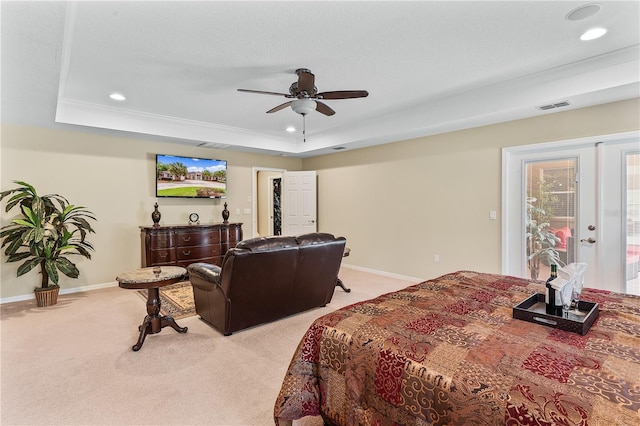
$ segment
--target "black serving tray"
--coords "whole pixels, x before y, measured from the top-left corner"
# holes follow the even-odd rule
[[[578,307],[582,315],[576,314],[569,312],[568,317],[546,314],[545,295],[538,293],[529,297],[517,305],[513,309],[513,318],[540,324],[559,329],[585,335],[599,314],[598,304],[586,301],[580,301]]]

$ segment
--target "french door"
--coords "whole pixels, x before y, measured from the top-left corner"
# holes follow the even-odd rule
[[[640,295],[640,288],[637,268],[640,254],[640,140],[634,136],[509,148],[503,150],[503,273],[542,280],[548,277],[550,263],[562,265],[574,262],[587,263],[585,286]]]

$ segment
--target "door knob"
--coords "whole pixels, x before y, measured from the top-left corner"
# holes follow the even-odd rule
[[[587,242],[591,244],[593,244],[597,241],[593,238],[591,237],[587,239],[582,239],[579,241],[583,242]]]

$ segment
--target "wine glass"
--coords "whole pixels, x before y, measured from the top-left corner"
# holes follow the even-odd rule
[[[581,277],[581,278],[575,280],[574,282],[572,294],[572,303],[573,309],[576,314],[580,314],[579,305],[580,296],[583,288],[584,278],[585,277]]]
[[[561,288],[560,293],[561,303],[562,301],[563,317],[568,319],[569,310],[570,310],[573,297],[573,281],[569,281]]]

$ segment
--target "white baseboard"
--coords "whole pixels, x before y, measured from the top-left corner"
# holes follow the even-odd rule
[[[340,266],[347,268],[374,274],[388,277],[398,279],[405,280],[417,283],[420,283],[426,281],[426,279],[397,274],[358,266],[348,264],[343,262]]]
[[[418,283],[425,281],[425,279],[423,278],[412,277],[373,269],[347,264],[343,262],[342,267],[388,277]],[[61,289],[59,294],[63,295],[83,292],[90,291],[117,286],[117,281],[109,282],[87,286],[65,289]],[[2,304],[23,301],[35,299],[35,295],[31,293],[24,295],[0,298],[0,305]]]
[[[78,293],[95,290],[117,286],[117,281],[105,283],[66,289],[60,289],[59,295]],[[32,293],[28,294],[3,298],[0,298],[0,304],[10,303],[35,299],[35,295]]]

